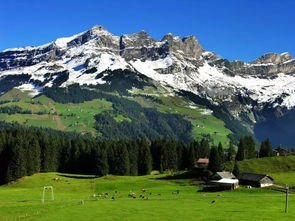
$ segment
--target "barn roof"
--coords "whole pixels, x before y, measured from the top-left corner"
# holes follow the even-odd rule
[[[209,159],[207,158],[200,158],[197,160],[197,164],[198,163],[208,164],[209,163]]]
[[[238,179],[241,180],[255,181],[258,182],[262,179],[266,177],[267,177],[272,180],[273,180],[273,178],[265,174],[261,174],[249,173],[243,173],[239,175],[238,174]]]
[[[227,171],[222,171],[224,172],[216,172],[216,176],[217,174],[221,179],[225,178],[226,179],[231,179],[236,178],[232,173]]]

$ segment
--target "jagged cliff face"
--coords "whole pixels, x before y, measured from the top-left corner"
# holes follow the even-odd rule
[[[43,46],[8,49],[0,53],[0,86],[0,93],[4,93],[13,87],[17,87],[23,90],[30,90],[33,96],[41,93],[44,88],[54,86],[65,87],[74,83],[82,85],[95,85],[108,83],[105,79],[108,71],[123,69],[131,70],[135,74],[140,73],[161,85],[171,92],[189,92],[200,98],[208,101],[212,107],[221,107],[230,113],[232,119],[238,120],[248,131],[252,131],[256,122],[266,121],[269,116],[283,116],[295,107],[295,60],[289,53],[277,54],[273,53],[264,55],[251,63],[236,61],[231,62],[220,58],[213,53],[205,51],[194,36],[190,36],[182,38],[169,34],[165,36],[160,40],[154,40],[144,31],[134,34],[119,36],[115,36],[100,26],[95,26],[90,30],[68,38],[62,38]]]

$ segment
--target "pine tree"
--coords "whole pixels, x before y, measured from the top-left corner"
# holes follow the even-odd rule
[[[238,176],[240,172],[239,173],[239,169],[237,161],[235,161],[234,167],[232,173],[236,176]]]
[[[270,139],[268,139],[264,140],[261,144],[259,153],[259,157],[268,157],[273,156],[273,152],[271,144],[269,140]]]
[[[32,175],[32,174],[40,172],[41,164],[41,154],[40,147],[38,142],[35,138],[31,138],[31,141],[26,145],[27,153],[27,158],[26,156],[27,162],[27,175]]]
[[[220,157],[218,151],[216,147],[212,147],[210,151],[210,153],[208,169],[214,173],[222,170],[222,167]]]
[[[161,152],[163,141],[164,143],[163,139],[158,139],[154,140],[151,144],[151,152],[153,161],[152,164],[153,164],[152,168],[156,170],[159,170],[161,172],[163,171],[161,167]]]
[[[137,176],[138,174],[138,170],[139,170],[138,166],[139,158],[139,149],[141,144],[141,140],[134,140],[127,142],[127,147],[129,155],[130,165],[130,175],[133,176]]]
[[[105,147],[107,152],[108,161],[109,169],[109,173],[111,174],[115,174],[115,169],[116,171],[115,165],[116,167],[115,163],[116,164],[114,151],[115,147],[114,143],[110,141],[106,141],[101,144],[101,145]]]
[[[152,156],[150,150],[150,145],[149,141],[145,138],[144,138],[140,140],[139,152],[138,163],[138,173],[139,175],[143,175],[150,174],[150,173],[152,169]]]
[[[220,170],[223,170],[224,169],[225,157],[225,156],[222,144],[221,143],[220,141],[217,149],[218,151],[218,155],[220,163]]]
[[[196,165],[195,151],[193,146],[190,146],[189,150],[187,152],[187,168],[190,170],[194,169]]]
[[[228,150],[226,158],[226,161],[231,161],[235,159],[236,152],[233,144],[232,141],[230,141]]]
[[[210,154],[210,145],[208,140],[206,139],[202,139],[199,146],[200,146],[200,156],[197,157],[201,158],[208,158]]]
[[[256,157],[256,147],[255,142],[252,136],[246,136],[242,139],[244,140],[245,154],[245,159],[257,158]]]
[[[244,141],[241,137],[238,147],[238,150],[236,155],[236,159],[237,161],[241,161],[245,159],[245,146]]]
[[[93,152],[95,153],[93,153],[95,168],[95,174],[99,176],[104,176],[108,174],[109,167],[108,166],[107,152],[106,151],[104,148],[101,148],[97,147]]]
[[[114,174],[119,175],[130,175],[130,169],[129,154],[126,145],[118,142],[115,148],[114,149],[114,157],[115,163],[114,170]]]
[[[10,157],[8,167],[7,166],[6,180],[5,180],[7,183],[13,181],[26,175],[26,163],[25,158],[26,160],[25,154],[24,147],[23,149],[23,144],[18,136],[17,140],[18,139],[17,143],[16,143],[11,146],[10,147],[10,154],[9,152]]]

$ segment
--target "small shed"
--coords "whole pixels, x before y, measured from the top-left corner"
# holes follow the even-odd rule
[[[209,162],[209,159],[207,158],[199,158],[197,161],[198,166],[203,167],[204,167],[208,166]]]
[[[246,173],[245,173],[243,173],[238,176],[239,183],[242,185],[246,185],[254,187],[267,187],[273,185],[273,178],[265,174]]]

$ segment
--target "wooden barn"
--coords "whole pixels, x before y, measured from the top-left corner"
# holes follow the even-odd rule
[[[255,187],[267,187],[273,185],[273,178],[269,176],[264,174],[247,173],[243,173],[239,175],[238,178],[240,185],[245,185]]]
[[[239,180],[230,172],[223,171],[225,172],[217,172],[213,175],[210,177],[210,181],[207,183],[211,186],[221,190],[231,189],[235,189],[238,188],[239,184]]]

